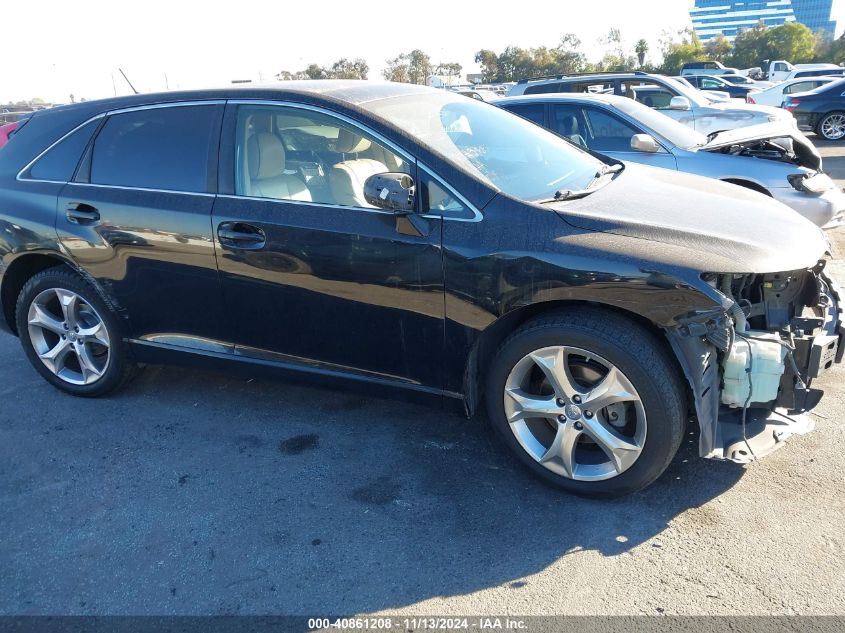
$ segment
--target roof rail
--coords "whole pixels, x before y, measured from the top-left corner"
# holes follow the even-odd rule
[[[522,84],[537,80],[548,80],[561,79],[570,77],[591,76],[630,74],[641,76],[650,75],[646,72],[637,70],[638,71],[602,71],[586,72],[563,74],[539,76],[518,80],[517,83]]]

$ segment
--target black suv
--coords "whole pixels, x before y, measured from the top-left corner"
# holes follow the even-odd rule
[[[3,325],[18,336],[33,367],[52,385],[77,396],[98,396],[125,384],[140,363],[195,363],[263,369],[327,384],[349,384],[454,402],[470,416],[484,402],[492,425],[516,455],[538,475],[577,494],[607,495],[635,491],[657,478],[675,454],[691,414],[699,420],[701,455],[743,461],[770,451],[789,434],[807,429],[798,414],[818,402],[811,381],[842,356],[840,296],[823,271],[827,242],[816,226],[764,196],[714,181],[594,156],[515,115],[454,93],[407,85],[363,82],[287,82],[277,89],[250,88],[137,96],[85,103],[34,113],[0,152],[0,297]]]

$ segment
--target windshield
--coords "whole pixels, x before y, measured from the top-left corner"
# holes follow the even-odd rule
[[[619,111],[623,112],[649,130],[662,137],[677,147],[687,149],[703,146],[707,141],[706,137],[702,134],[649,107],[631,99],[617,99],[612,103]]]
[[[693,87],[686,81],[683,82],[679,81],[672,77],[663,77],[662,80],[677,91],[679,95],[684,96],[697,106],[704,107],[708,106],[710,103],[702,94],[702,93]]]
[[[444,91],[440,93],[424,94],[373,101],[361,105],[413,137],[467,171],[505,193],[520,199],[534,201],[553,198],[558,191],[581,191],[589,188],[603,171],[604,163],[552,133],[498,107]]]

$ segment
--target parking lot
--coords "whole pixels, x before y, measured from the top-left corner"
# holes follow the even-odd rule
[[[395,614],[845,614],[845,386],[845,368],[839,366],[818,382],[828,393],[814,414],[817,432],[791,440],[783,450],[748,468],[698,459],[696,439],[692,434],[665,475],[644,492],[613,502],[588,501],[557,492],[531,477],[494,441],[484,423],[432,408],[287,385],[266,379],[150,366],[125,390],[105,400],[72,399],[49,386],[27,363],[16,339],[3,334],[0,345],[0,614],[257,614],[342,615],[381,612]],[[828,171],[845,187],[845,144],[820,144]],[[845,228],[830,234],[841,258],[845,256]],[[845,258],[833,263],[837,276],[845,280]]]

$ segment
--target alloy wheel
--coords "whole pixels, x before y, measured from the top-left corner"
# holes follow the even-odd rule
[[[628,470],[642,453],[646,438],[647,424],[644,406],[635,388],[622,371],[605,359],[584,349],[565,346],[555,346],[537,350],[523,357],[512,369],[505,384],[504,407],[510,429],[524,450],[537,462],[556,474],[575,480],[596,481],[613,478]]]
[[[57,288],[52,288],[39,293],[31,304],[28,313],[28,333],[32,345],[39,358],[50,371],[65,382],[75,385],[89,385],[100,379],[108,368],[111,352],[109,333],[103,320],[92,306],[81,296],[73,291]]]
[[[845,114],[831,114],[822,121],[821,128],[822,136],[829,140],[839,140],[845,137]]]

